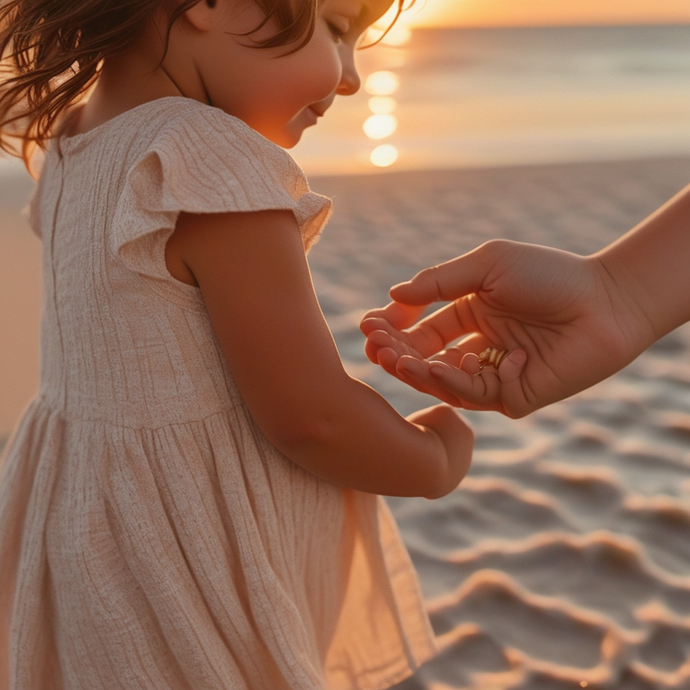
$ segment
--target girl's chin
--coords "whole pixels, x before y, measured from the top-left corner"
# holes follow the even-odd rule
[[[288,149],[292,148],[298,144],[302,136],[303,130],[295,131],[290,130],[274,131],[265,131],[257,130],[261,134],[275,144],[283,148]]]
[[[283,148],[288,149],[290,149],[296,146],[299,142],[301,137],[296,137],[298,138],[278,144]]]
[[[292,148],[299,143],[305,130],[317,124],[318,118],[315,113],[308,108],[301,112],[295,118],[282,127],[278,128],[271,128],[270,133],[266,127],[266,132],[259,132],[274,143],[286,149]]]
[[[299,142],[301,140],[302,132],[295,134],[285,134],[279,137],[271,138],[272,141],[281,147],[286,149],[290,149],[296,146]]]

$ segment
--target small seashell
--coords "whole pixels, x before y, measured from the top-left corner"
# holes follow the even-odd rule
[[[497,368],[498,368],[503,360],[508,354],[508,350],[504,350],[490,347],[485,349],[479,356],[479,370],[481,371],[487,367],[491,366]]]

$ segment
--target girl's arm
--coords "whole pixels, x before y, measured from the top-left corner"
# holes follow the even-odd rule
[[[459,483],[469,467],[474,437],[469,427],[452,409],[439,405],[405,420],[375,391],[346,373],[315,296],[297,223],[290,211],[264,211],[260,212],[198,215],[182,214],[165,252],[169,269],[176,278],[199,285],[235,381],[254,418],[271,443],[302,468],[335,484],[375,493],[435,497],[448,493]]]

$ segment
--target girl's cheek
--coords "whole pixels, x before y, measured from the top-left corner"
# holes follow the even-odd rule
[[[338,87],[342,79],[343,71],[343,63],[339,51],[338,46],[334,44],[332,39],[329,35],[326,39],[321,39],[320,50],[314,52],[309,58],[307,68],[311,70],[323,93],[322,99],[332,94]]]
[[[324,64],[324,78],[323,82],[324,88],[327,92],[324,97],[328,96],[338,89],[343,79],[344,73],[344,66],[341,60],[336,56],[328,66],[328,70]]]

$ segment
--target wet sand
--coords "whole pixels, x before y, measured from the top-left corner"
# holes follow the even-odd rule
[[[583,687],[621,690],[690,689],[690,447],[690,325],[664,338],[624,371],[584,393],[516,422],[494,413],[470,413],[477,430],[477,454],[468,477],[454,493],[438,501],[399,499],[390,501],[419,572],[442,653],[397,690],[569,690]],[[366,362],[357,323],[365,309],[386,303],[388,286],[413,275],[419,268],[450,258],[496,236],[547,244],[583,253],[591,253],[629,229],[690,181],[690,158],[642,161],[312,178],[313,189],[335,197],[335,216],[310,256],[317,292],[349,371],[381,391],[403,414],[432,402]],[[0,321],[5,325],[0,343],[0,436],[7,433],[35,386],[38,244],[17,214],[28,186],[2,177],[0,187]]]

